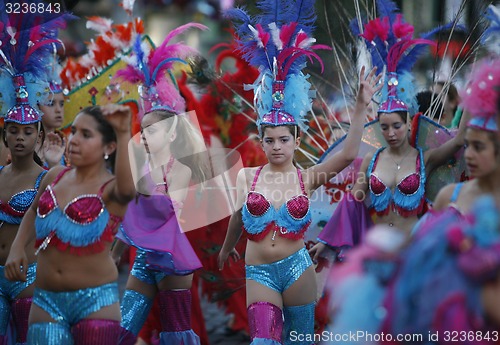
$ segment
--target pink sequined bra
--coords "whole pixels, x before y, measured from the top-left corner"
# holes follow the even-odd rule
[[[387,215],[391,209],[404,217],[419,215],[423,212],[425,204],[425,166],[423,162],[423,154],[420,148],[416,160],[416,172],[410,174],[405,177],[397,184],[393,193],[385,184],[374,172],[375,171],[380,153],[384,148],[380,148],[374,155],[367,171],[369,178],[369,186],[372,205],[371,205],[379,216]]]
[[[258,180],[259,175],[263,167],[261,166],[257,170],[250,190],[247,195],[246,201],[242,209],[242,217],[245,230],[248,234],[249,239],[255,241],[261,241],[272,229],[283,237],[291,239],[299,239],[303,237],[311,221],[310,204],[304,185],[301,172],[297,168],[297,172],[302,193],[289,199],[277,210],[263,194],[255,191],[255,186]]]
[[[37,252],[44,249],[50,244],[62,251],[69,249],[72,254],[82,255],[100,252],[106,248],[105,242],[112,242],[118,226],[122,218],[111,214],[107,211],[102,197],[102,193],[107,184],[114,179],[109,180],[100,187],[98,194],[89,194],[81,195],[72,200],[61,210],[53,188],[66,172],[72,169],[68,168],[61,172],[40,196],[35,223],[36,231],[36,242]]]

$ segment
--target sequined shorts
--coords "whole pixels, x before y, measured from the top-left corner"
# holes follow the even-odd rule
[[[312,261],[308,252],[304,247],[288,257],[269,264],[253,265],[246,265],[246,279],[253,280],[274,290],[281,294],[291,286],[304,273],[306,269],[312,265]]]
[[[12,282],[6,279],[4,274],[5,268],[4,266],[0,266],[0,296],[11,300],[15,299],[20,293],[30,285],[34,283],[36,275],[36,263],[33,263],[28,266],[27,274],[25,282],[21,281]]]
[[[137,249],[136,255],[133,266],[131,270],[131,275],[143,282],[151,285],[155,285],[168,275],[164,272],[151,269],[146,266],[146,252],[143,250]]]
[[[94,287],[72,291],[54,292],[35,288],[32,302],[45,311],[57,322],[72,326],[89,315],[105,307],[113,304],[119,302],[118,284],[116,282]]]

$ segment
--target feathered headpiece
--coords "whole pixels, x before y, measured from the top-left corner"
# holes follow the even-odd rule
[[[47,101],[50,102],[52,98],[51,95],[62,93],[63,91],[62,83],[60,75],[62,68],[61,64],[59,63],[59,59],[57,53],[57,48],[54,43],[52,46],[52,59],[48,61],[51,63],[50,67],[51,67],[49,79],[49,88],[46,90],[49,95]]]
[[[126,66],[125,62],[121,60],[121,56],[129,54],[137,34],[142,34],[144,30],[143,20],[133,17],[132,12],[134,0],[122,0],[121,5],[127,15],[127,21],[121,24],[115,23],[109,18],[93,16],[87,19],[86,27],[96,32],[96,36],[87,43],[87,53],[77,58],[68,58],[60,75],[64,87],[63,92],[67,98],[64,109],[65,114],[63,127],[67,129],[77,114],[86,107],[118,102],[129,105],[133,110],[137,109],[135,102],[137,98],[137,88],[128,88],[124,85],[110,82],[115,73]],[[147,38],[147,43],[153,44]]]
[[[476,70],[472,72],[469,82],[464,92],[461,93],[461,106],[473,116],[469,122],[469,126],[485,130],[494,131],[498,131],[495,115],[497,114],[497,107],[500,89],[500,56],[495,59],[485,59]]]
[[[37,109],[37,105],[46,94],[49,84],[51,69],[49,61],[54,44],[62,44],[57,38],[57,30],[65,26],[66,19],[64,14],[44,12],[40,13],[28,11],[27,13],[6,13],[5,4],[0,2],[0,13],[2,13],[2,22],[0,22],[0,89],[2,94],[0,100],[0,113],[5,116],[5,122],[13,122],[23,124],[29,124],[39,122],[42,115]],[[37,5],[42,1],[35,1]]]
[[[184,59],[192,55],[197,54],[197,51],[181,42],[170,44],[172,39],[191,28],[197,28],[203,30],[207,30],[206,26],[195,23],[188,23],[177,28],[171,31],[160,46],[151,50],[148,46],[143,43],[140,35],[137,36],[133,46],[133,53],[131,57],[122,57],[128,63],[127,67],[118,71],[114,78],[118,80],[129,82],[138,86],[142,104],[142,110],[143,114],[156,110],[164,110],[171,111],[177,114],[181,113],[185,111],[185,101],[180,94],[174,77],[171,71],[173,64],[177,62],[186,63]]]
[[[486,18],[490,21],[490,24],[483,34],[482,38],[482,42],[487,44],[492,56],[486,58],[479,62],[479,67],[474,70],[469,77],[469,81],[465,89],[461,94],[461,106],[470,113],[472,116],[467,126],[497,133],[498,129],[495,116],[498,111],[497,107],[499,98],[500,88],[500,8],[490,5],[488,9]]]
[[[398,7],[390,0],[377,0],[377,11],[379,16],[365,24],[362,33],[356,21],[351,26],[354,34],[363,37],[372,59],[372,64],[380,71],[386,70],[385,84],[382,90],[382,102],[379,107],[378,113],[388,113],[402,111],[413,114],[417,112],[416,94],[413,85],[413,78],[410,72],[418,57],[426,45],[435,43],[426,39],[413,39],[414,27],[405,22],[402,14],[398,13]]]
[[[483,33],[481,40],[482,43],[487,45],[488,49],[493,53],[500,56],[500,5],[495,6],[491,4],[488,8],[486,15],[486,19],[490,21],[489,26]]]
[[[303,130],[308,129],[304,118],[311,107],[314,92],[310,91],[311,84],[307,81],[308,77],[301,72],[306,64],[306,60],[318,60],[323,68],[322,61],[314,51],[318,49],[331,49],[324,45],[315,45],[315,39],[311,37],[316,17],[314,11],[314,0],[262,0],[257,3],[257,7],[261,10],[261,14],[255,18],[250,17],[243,9],[232,9],[227,12],[227,16],[237,23],[236,31],[240,39],[238,43],[244,59],[252,66],[259,68],[261,74],[250,88],[254,90],[254,103],[259,116],[257,123],[259,129],[264,125],[278,126],[283,125],[297,125]]]
[[[142,34],[144,31],[143,21],[139,18],[135,18],[131,17],[129,21],[122,24],[114,24],[110,18],[93,16],[87,19],[86,28],[96,31],[97,36],[88,43],[88,52],[77,59],[69,59],[61,74],[64,84],[72,88],[76,88],[93,78],[97,77],[102,71],[115,63],[132,46],[136,34]]]

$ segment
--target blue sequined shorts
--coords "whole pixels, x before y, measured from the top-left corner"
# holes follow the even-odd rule
[[[0,266],[0,296],[11,300],[15,299],[20,293],[30,285],[34,283],[36,275],[36,263],[33,263],[28,266],[27,274],[25,282],[19,281],[13,282],[6,279],[4,274],[5,268],[4,266]]]
[[[143,282],[151,285],[155,285],[168,275],[164,272],[151,269],[146,266],[146,251],[139,249],[137,249],[136,255],[133,266],[131,270],[131,275]]]
[[[312,265],[312,261],[308,252],[304,247],[288,257],[269,264],[253,265],[246,265],[246,279],[253,280],[274,290],[281,294],[291,286],[304,273],[306,269]]]
[[[116,282],[94,287],[72,291],[54,292],[35,288],[32,302],[45,311],[57,322],[72,326],[89,315],[105,307],[113,304],[119,302],[118,284]]]

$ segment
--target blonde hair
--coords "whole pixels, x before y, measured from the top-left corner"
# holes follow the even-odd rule
[[[175,126],[176,137],[171,144],[171,151],[174,158],[191,169],[192,175],[192,179],[197,183],[204,181],[212,176],[206,148],[202,135],[191,123],[186,116],[177,114],[164,110],[156,110],[150,113],[159,118],[159,121],[165,120],[175,116],[177,120]],[[180,153],[192,153],[188,155]]]

